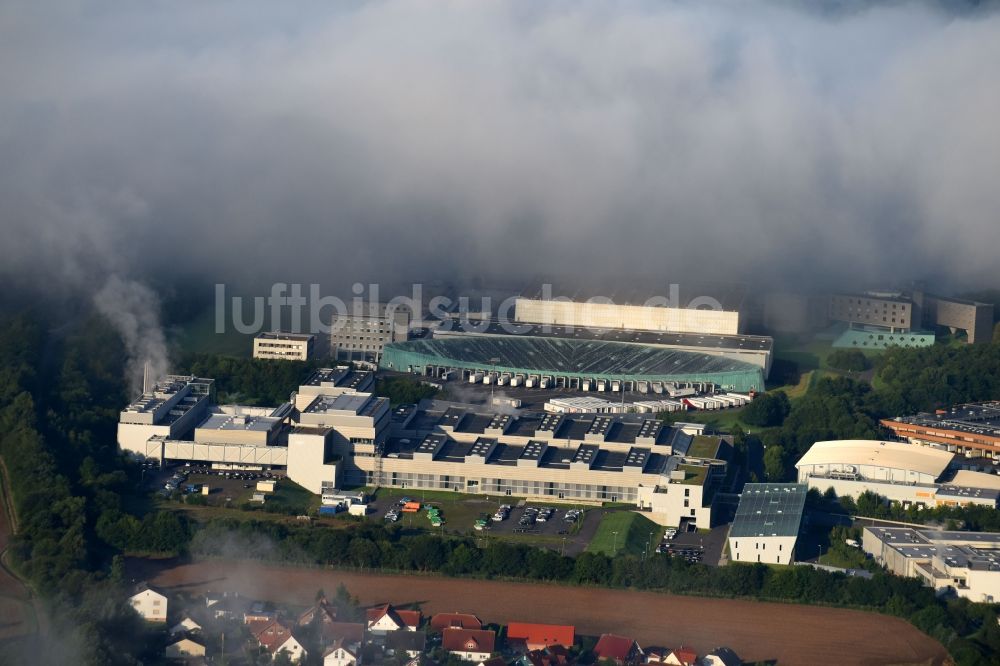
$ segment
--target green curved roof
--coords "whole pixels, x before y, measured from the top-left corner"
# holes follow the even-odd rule
[[[720,356],[637,344],[591,340],[521,336],[458,336],[440,339],[417,340],[387,345],[384,350],[381,367],[404,372],[418,366],[439,365],[471,369],[495,369],[500,372],[528,373],[603,378],[647,379],[661,381],[703,381],[735,386],[739,390],[763,387],[762,369],[756,365]]]

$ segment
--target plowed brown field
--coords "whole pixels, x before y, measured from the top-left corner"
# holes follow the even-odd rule
[[[943,646],[903,620],[872,613],[836,608],[665,595],[659,593],[413,576],[371,575],[320,569],[282,567],[243,562],[213,561],[182,564],[137,561],[130,563],[131,574],[174,591],[230,590],[258,598],[304,605],[310,603],[319,587],[331,594],[341,582],[366,605],[385,601],[398,605],[419,603],[425,614],[446,611],[471,611],[487,621],[505,624],[511,620],[573,624],[580,634],[618,633],[634,637],[642,645],[677,646],[686,644],[704,652],[721,644],[733,648],[745,661],[776,660],[780,665],[809,665],[944,664],[948,658]]]

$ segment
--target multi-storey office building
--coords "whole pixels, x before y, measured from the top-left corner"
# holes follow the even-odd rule
[[[254,338],[253,357],[260,359],[287,360],[307,360],[313,357],[315,353],[315,336],[310,334],[302,334],[278,332],[266,332],[258,335]]]

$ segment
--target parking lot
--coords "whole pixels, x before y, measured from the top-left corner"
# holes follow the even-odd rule
[[[143,475],[143,484],[149,491],[154,491],[161,496],[168,496],[176,490],[187,493],[190,485],[197,489],[193,492],[201,493],[204,485],[211,489],[206,499],[209,505],[220,506],[230,503],[237,505],[250,499],[256,487],[257,482],[263,480],[278,480],[284,478],[284,474],[280,472],[229,470],[214,470],[207,466],[175,464],[162,467],[155,465],[146,466]]]
[[[714,566],[718,566],[722,556],[729,525],[721,525],[708,532],[694,531],[676,531],[672,528],[668,529],[656,551],[675,557],[681,557],[692,563],[697,562]]]
[[[492,497],[444,492],[427,492],[383,488],[378,490],[370,505],[369,520],[388,520],[408,528],[437,529],[454,533],[467,533],[471,531],[486,536],[502,538],[515,542],[521,541],[573,555],[582,552],[593,535],[605,510],[598,507],[586,507],[553,503],[549,504],[531,502],[511,497]],[[443,521],[438,527],[433,527],[426,507],[437,508]],[[406,500],[420,503],[421,509],[417,512],[403,512],[402,507]],[[571,522],[566,520],[567,512],[579,511],[577,518]],[[552,515],[540,519],[544,508],[552,509]],[[503,506],[510,506],[503,518],[497,514]],[[524,517],[535,515],[534,522]],[[386,519],[387,514],[396,517]]]

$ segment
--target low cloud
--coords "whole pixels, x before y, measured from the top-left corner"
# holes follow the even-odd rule
[[[499,279],[543,273],[633,275],[683,282],[692,276],[794,284],[895,281],[946,274],[955,286],[998,281],[993,239],[1000,209],[999,91],[993,65],[1000,60],[1000,17],[988,10],[954,12],[935,3],[877,3],[844,12],[790,2],[444,2],[389,0],[363,3],[308,3],[292,9],[267,3],[7,3],[0,11],[0,191],[5,206],[0,261],[11,272],[45,271],[62,286],[98,290],[112,274],[161,283],[182,278],[211,283],[318,282],[339,287],[357,280]]]

